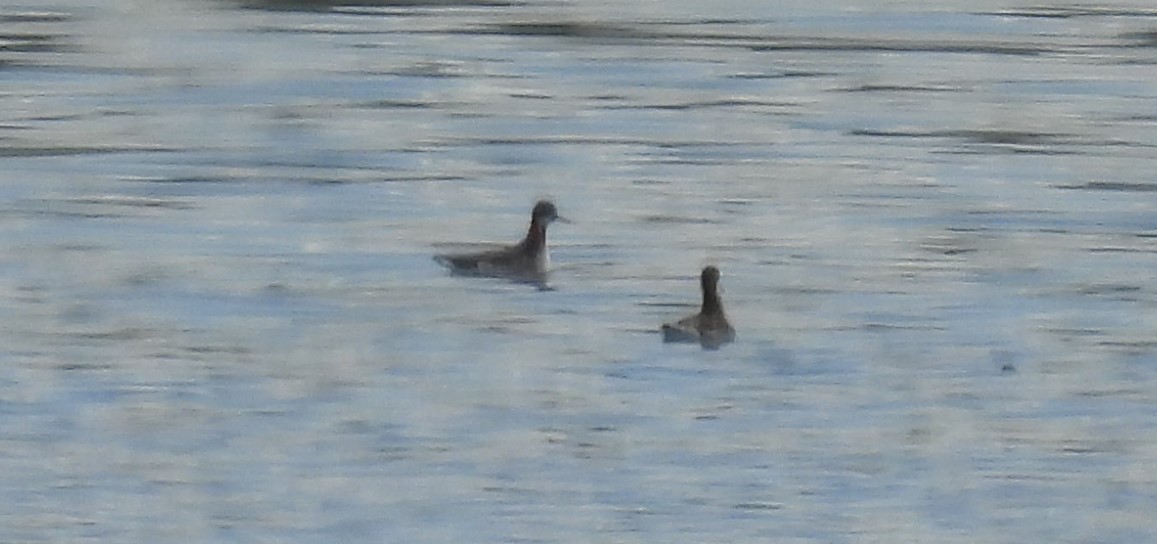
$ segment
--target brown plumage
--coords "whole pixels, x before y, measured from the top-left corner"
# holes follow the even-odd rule
[[[665,342],[697,342],[706,348],[716,348],[735,339],[735,332],[727,320],[718,292],[719,270],[713,266],[706,266],[701,273],[702,306],[699,313],[686,317],[676,322],[664,324],[662,328]]]
[[[532,212],[530,225],[526,237],[518,243],[504,248],[480,252],[435,255],[434,260],[446,267],[456,274],[492,277],[502,277],[526,281],[544,281],[550,265],[549,252],[546,241],[546,230],[548,225],[557,220],[566,221],[558,215],[557,209],[553,203],[544,200],[538,202]]]

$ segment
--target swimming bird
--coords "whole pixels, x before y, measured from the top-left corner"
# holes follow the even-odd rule
[[[702,306],[700,312],[672,323],[667,323],[662,326],[664,342],[698,342],[705,348],[716,348],[735,339],[735,331],[727,320],[718,292],[718,284],[721,272],[714,266],[706,266],[701,273]]]
[[[508,278],[523,281],[542,283],[545,279],[550,265],[549,250],[547,246],[546,229],[554,221],[569,222],[564,218],[560,217],[554,204],[549,201],[543,200],[536,203],[531,214],[531,222],[525,238],[515,245],[493,250],[473,253],[441,254],[434,257],[435,261],[450,269],[452,273],[464,275]]]

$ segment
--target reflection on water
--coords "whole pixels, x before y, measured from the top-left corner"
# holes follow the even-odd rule
[[[996,2],[936,5],[783,3],[769,16],[766,3],[436,2],[167,0],[0,8],[0,295],[3,299],[0,427],[5,536],[12,541],[269,539],[413,541],[939,541],[1147,541],[1157,534],[1152,409],[1157,396],[1153,153],[1157,10],[1125,4],[1035,8]],[[552,291],[499,280],[452,277],[430,259],[448,242],[515,238],[532,202],[552,197],[575,223],[552,233]],[[739,339],[715,351],[662,343],[659,324],[694,310],[696,272],[709,263],[727,271],[724,298]]]

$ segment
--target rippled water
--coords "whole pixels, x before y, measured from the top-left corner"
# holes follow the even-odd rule
[[[457,1],[62,1],[0,5],[0,441],[0,540],[7,542],[117,541],[646,542],[1142,542],[1157,539],[1157,213],[1157,11],[1141,2],[1050,7],[1009,2],[780,3]],[[553,290],[445,274],[429,257],[452,244],[515,241],[538,197],[551,196],[573,223],[553,226]],[[718,351],[661,343],[657,326],[696,307],[698,270],[708,262],[720,266],[726,307],[740,339]]]

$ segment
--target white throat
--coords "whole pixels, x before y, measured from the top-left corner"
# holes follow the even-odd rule
[[[549,271],[551,263],[550,260],[550,253],[549,246],[545,246],[537,255],[535,265],[537,270],[541,272],[545,272]]]

